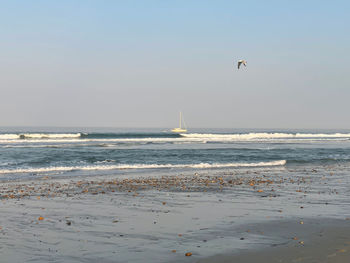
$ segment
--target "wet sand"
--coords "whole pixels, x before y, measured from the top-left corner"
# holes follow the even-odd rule
[[[0,182],[0,206],[1,210],[0,225],[0,250],[1,260],[5,262],[214,262],[254,262],[258,260],[264,262],[323,262],[321,260],[339,260],[348,255],[348,235],[350,227],[349,190],[349,180],[347,167],[326,167],[287,169],[283,168],[269,169],[236,169],[212,171],[190,172],[181,174],[140,176],[136,175],[64,178],[54,178],[42,176],[30,181]],[[323,261],[327,262],[345,262],[343,261]]]
[[[251,227],[256,230],[258,229],[264,232],[266,236],[275,235],[281,235],[285,237],[286,242],[281,244],[274,244],[255,250],[243,250],[230,255],[218,255],[197,261],[199,263],[209,263],[213,262],[220,263],[238,262],[243,263],[259,262],[266,263],[276,263],[285,262],[291,263],[295,262],[306,263],[346,263],[350,262],[350,221],[346,220],[329,220],[325,219],[321,220],[314,219],[304,223],[306,225],[300,226],[295,222],[291,221],[286,221],[273,222],[273,224],[257,225]]]

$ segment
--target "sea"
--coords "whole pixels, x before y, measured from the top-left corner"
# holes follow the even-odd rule
[[[0,180],[4,181],[33,179],[44,176],[57,177],[91,176],[111,174],[115,175],[126,174],[182,173],[187,171],[253,168],[262,167],[266,169],[276,167],[289,167],[315,165],[331,165],[335,164],[347,165],[350,161],[350,130],[304,130],[262,129],[191,129],[188,133],[178,134],[171,133],[168,129],[124,128],[53,128],[14,127],[0,129]]]

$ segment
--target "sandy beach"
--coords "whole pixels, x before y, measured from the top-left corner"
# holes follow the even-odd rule
[[[347,262],[349,245],[350,219],[347,167],[321,166],[296,169],[276,168],[237,169],[181,173],[177,175],[162,173],[146,176],[130,175],[59,178],[39,177],[34,180],[1,182],[0,186],[1,202],[0,239],[0,250],[2,262],[254,262],[258,259],[263,262]]]
[[[262,231],[266,237],[270,237],[278,235],[285,239],[285,243],[273,243],[268,246],[255,250],[247,250],[243,249],[238,253],[222,255],[218,255],[196,261],[200,263],[219,262],[223,263],[234,262],[240,262],[244,263],[249,262],[277,262],[295,262],[308,263],[312,262],[323,263],[343,263],[350,262],[350,222],[342,220],[318,219],[311,219],[303,223],[308,226],[300,226],[296,221],[278,221],[260,225],[244,226],[249,227],[249,231]]]

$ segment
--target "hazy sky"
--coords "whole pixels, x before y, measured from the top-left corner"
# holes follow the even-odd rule
[[[1,1],[0,16],[0,126],[101,126],[124,127],[173,127],[178,125],[178,111],[183,110],[188,127],[323,128],[350,128],[350,1],[279,0],[273,1],[206,1],[202,0],[166,1],[101,1],[72,1],[19,1]],[[248,66],[238,71],[234,62],[242,58],[247,59]]]

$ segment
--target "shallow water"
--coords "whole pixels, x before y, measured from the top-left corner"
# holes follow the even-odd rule
[[[342,130],[327,131],[323,130],[316,131],[286,130],[194,130],[187,134],[174,134],[166,131],[145,129],[124,130],[108,129],[92,129],[83,128],[77,129],[11,128],[3,128],[0,132],[0,180],[18,180],[34,178],[41,175],[54,176],[98,175],[111,173],[116,174],[130,172],[146,173],[159,170],[163,172],[183,170],[229,168],[242,167],[283,166],[292,167],[300,165],[308,165],[348,163],[350,159],[350,131]]]

